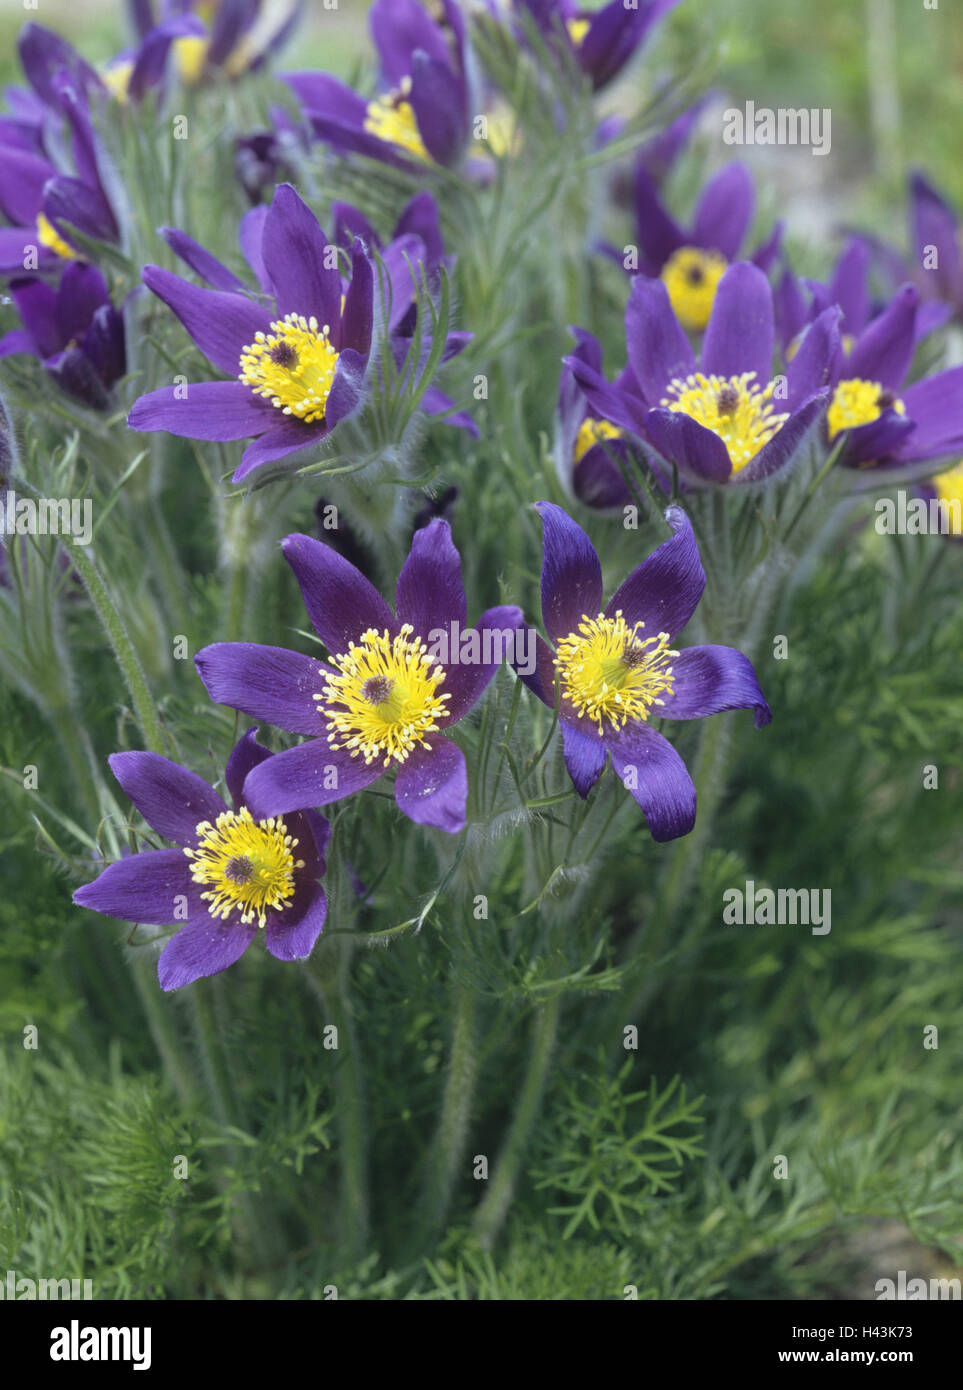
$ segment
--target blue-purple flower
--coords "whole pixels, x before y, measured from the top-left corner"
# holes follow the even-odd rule
[[[284,79],[296,94],[314,133],[338,152],[356,152],[404,169],[433,164],[450,166],[460,162],[468,142],[473,105],[470,94],[464,18],[455,0],[441,0],[441,18],[436,20],[417,0],[375,0],[369,15],[371,35],[379,56],[381,91],[369,100],[328,74],[315,72],[284,73]]]
[[[543,521],[542,612],[548,643],[536,635],[536,672],[520,676],[549,709],[557,706],[566,766],[579,795],[586,798],[610,756],[615,773],[643,809],[652,837],[661,843],[689,833],[696,822],[696,791],[681,756],[651,722],[655,719],[695,719],[733,709],[753,708],[756,728],[770,723],[772,716],[749,659],[733,648],[708,644],[675,651],[673,644],[692,616],[705,586],[705,576],[690,522],[680,507],[669,507],[665,516],[675,533],[634,570],[603,608],[602,572],[598,556],[585,532],[559,506],[544,501],[536,505]]]
[[[563,359],[584,392],[591,414],[652,444],[666,465],[676,464],[683,479],[694,486],[733,483],[744,485],[764,481],[788,465],[825,407],[829,394],[827,387],[838,346],[837,308],[827,309],[814,321],[784,374],[772,377],[774,326],[772,294],[766,276],[754,265],[739,261],[726,271],[719,283],[698,361],[689,339],[672,308],[667,288],[661,281],[640,276],[634,280],[625,316],[628,369],[613,386],[605,381],[600,368],[576,355]]]
[[[624,0],[611,0],[599,8],[586,7],[573,0],[515,0],[515,11],[528,11],[549,45],[564,44],[582,72],[589,78],[594,90],[599,90],[613,80],[623,69],[660,19],[677,4],[679,0],[639,0],[639,4],[627,5]]]
[[[954,367],[904,387],[920,334],[917,325],[920,307],[918,290],[908,282],[853,340],[848,350],[840,344],[832,367],[833,396],[825,417],[830,444],[846,433],[840,461],[848,467],[901,469],[963,450],[963,367]],[[806,349],[810,329],[801,339],[799,355]]]
[[[956,315],[963,314],[963,244],[960,239],[963,225],[954,210],[921,173],[915,172],[911,179],[911,235],[915,257],[915,281],[924,298],[936,298],[951,306]]]
[[[244,784],[250,773],[272,761],[269,751],[256,742],[256,729],[250,729],[232,750],[224,776],[231,806],[205,780],[161,755],[145,752],[118,753],[109,759],[113,773],[127,796],[157,834],[178,847],[138,852],[109,865],[97,879],[74,892],[74,903],[109,916],[136,923],[182,927],[161,953],[157,972],[163,989],[172,990],[232,966],[263,928],[266,949],[279,960],[289,961],[309,956],[325,922],[326,898],[321,883],[330,828],[324,817],[310,810],[280,818],[252,814]]]
[[[570,364],[564,363],[561,370],[555,429],[555,458],[558,475],[567,492],[588,507],[604,510],[620,507],[634,501],[624,477],[623,468],[634,468],[632,444],[625,431],[594,412]],[[602,372],[602,348],[597,339],[584,329],[572,328],[577,343],[572,356],[600,377]],[[616,391],[633,391],[631,368],[626,368],[614,384]]]
[[[639,265],[631,268],[646,276],[662,278],[674,311],[682,326],[691,333],[701,332],[707,327],[718,285],[730,264],[738,259],[754,213],[755,190],[750,170],[740,162],[729,163],[708,181],[699,197],[690,227],[684,227],[670,215],[658,193],[650,156],[644,155],[636,163],[634,195],[636,230],[640,252]],[[752,253],[751,262],[767,272],[778,254],[783,232],[783,223],[777,223],[769,239]]]
[[[303,0],[289,0],[285,7],[271,6],[279,14],[269,28],[264,20],[269,8],[262,0],[181,0],[162,0],[158,6],[147,0],[129,0],[130,15],[139,44],[129,59],[135,70],[149,61],[153,74],[164,67],[171,51],[179,79],[190,86],[217,72],[233,79],[260,68],[290,38],[304,10]]]
[[[350,281],[343,285],[335,248],[330,246],[313,213],[290,185],[280,185],[269,208],[252,208],[241,225],[244,251],[273,307],[251,296],[239,278],[183,233],[166,234],[180,255],[218,288],[202,289],[173,273],[151,265],[142,272],[145,284],[174,311],[198,347],[216,369],[233,378],[160,388],[136,400],[127,422],[138,431],[164,430],[188,438],[226,442],[252,438],[234,475],[235,482],[278,460],[312,457],[332,430],[359,407],[372,336],[374,299],[372,267],[361,241],[354,242]]]
[[[281,547],[298,580],[310,619],[328,654],[327,661],[275,647],[241,643],[216,643],[197,654],[196,665],[211,699],[308,739],[252,771],[244,790],[258,816],[271,816],[337,801],[372,784],[385,773],[393,770],[395,803],[412,820],[456,834],[466,823],[467,774],[464,754],[445,734],[481,697],[523,620],[519,608],[507,605],[486,610],[475,628],[469,627],[460,560],[447,523],[439,518],[417,532],[397,583],[395,612],[357,569],[330,547],[301,534],[288,536]]]
[[[109,406],[111,388],[126,372],[125,330],[122,311],[113,305],[105,279],[97,268],[84,262],[70,262],[56,288],[35,277],[11,281],[10,292],[24,327],[10,330],[0,341],[0,358],[25,353],[36,357],[66,393],[94,409],[103,410]]]

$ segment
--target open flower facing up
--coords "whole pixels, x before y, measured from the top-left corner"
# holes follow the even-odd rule
[[[86,236],[109,243],[119,241],[118,221],[104,185],[101,167],[102,154],[87,107],[65,73],[61,72],[51,82],[57,113],[64,118],[72,159],[68,161],[64,149],[55,161],[42,152],[20,145],[0,145],[0,210],[11,226],[0,226],[0,276],[53,271],[70,261],[82,259],[84,254],[63,223],[69,223]]]
[[[468,628],[460,559],[446,522],[439,519],[417,532],[397,583],[395,614],[370,582],[351,564],[328,546],[299,533],[286,538],[282,547],[300,585],[311,622],[329,654],[327,661],[275,647],[241,643],[217,643],[198,652],[196,664],[210,698],[294,733],[310,736],[307,742],[279,754],[252,773],[244,789],[258,815],[272,816],[336,801],[370,785],[390,769],[396,772],[394,792],[397,805],[411,819],[455,834],[465,825],[467,778],[464,754],[444,733],[472,709],[510,648],[523,616],[509,605],[486,610],[476,628]]]
[[[707,582],[689,520],[680,507],[668,507],[666,519],[676,533],[637,566],[603,608],[602,567],[590,540],[569,515],[551,502],[538,502],[543,528],[542,619],[552,647],[535,634],[536,662],[534,674],[519,674],[549,710],[556,706],[556,690],[566,766],[579,796],[588,796],[611,752],[611,765],[642,808],[654,840],[672,840],[691,831],[696,818],[696,793],[681,757],[649,721],[657,719],[698,719],[730,709],[754,709],[757,729],[774,719],[748,658],[729,646],[692,646],[680,652],[672,646],[697,606]]]
[[[834,445],[845,430],[846,437],[840,461],[848,467],[901,469],[963,450],[963,367],[955,367],[904,387],[920,334],[916,324],[920,309],[918,290],[907,283],[853,341],[848,352],[840,345],[833,367],[833,395],[825,418],[829,442]],[[801,338],[800,353],[806,348],[808,332]]]
[[[675,314],[686,331],[699,334],[707,327],[718,285],[729,264],[738,259],[755,207],[755,188],[747,166],[736,161],[725,166],[705,186],[698,200],[691,227],[683,227],[673,219],[661,200],[648,158],[642,155],[636,165],[634,194],[636,229],[641,256],[637,270],[643,275],[660,278],[666,287]],[[779,251],[783,227],[779,222],[770,237],[751,255],[751,262],[767,272]]]
[[[274,309],[251,298],[239,280],[193,242],[183,256],[202,255],[207,275],[228,277],[219,289],[203,289],[157,266],[146,266],[142,276],[148,287],[174,311],[202,353],[232,381],[209,381],[162,388],[136,400],[127,423],[141,432],[163,430],[188,438],[226,442],[252,438],[233,477],[235,481],[289,456],[308,459],[337,425],[360,406],[373,326],[373,281],[371,264],[359,240],[354,245],[350,283],[344,289],[334,247],[330,247],[314,215],[290,185],[280,185],[269,209],[254,209],[246,217],[249,259],[260,267],[262,285],[270,287]]]
[[[97,268],[79,261],[68,264],[56,289],[36,277],[11,281],[10,292],[24,327],[10,330],[0,341],[0,358],[20,353],[36,356],[64,391],[93,409],[104,410],[110,405],[110,389],[127,371],[123,313],[113,305],[105,279]]]
[[[596,367],[574,355],[564,359],[583,390],[592,414],[651,443],[668,464],[676,463],[683,479],[693,486],[763,482],[789,464],[829,399],[827,385],[838,346],[837,309],[827,309],[816,319],[782,377],[772,378],[774,331],[772,294],[766,277],[757,267],[742,261],[728,268],[719,284],[698,362],[686,333],[673,311],[666,286],[659,280],[636,277],[630,294],[625,319],[629,371],[611,386]]]
[[[169,991],[225,969],[241,956],[262,928],[268,952],[283,961],[308,957],[325,922],[326,898],[320,883],[330,828],[325,818],[310,810],[283,818],[253,815],[243,785],[252,771],[272,760],[269,751],[256,742],[256,729],[250,729],[233,749],[224,772],[232,808],[200,777],[158,754],[143,752],[118,753],[109,759],[114,775],[133,804],[157,834],[179,847],[136,853],[109,865],[97,879],[74,892],[74,903],[128,922],[166,926],[184,924],[162,952],[157,968],[161,987]]]
[[[572,0],[515,0],[514,9],[530,13],[550,45],[560,41],[566,44],[579,67],[590,80],[594,90],[599,90],[615,78],[630,60],[658,21],[677,4],[679,0],[640,0],[639,4],[627,5],[624,0],[613,0],[599,8],[584,7]]]
[[[371,100],[363,97],[329,74],[313,72],[287,73],[283,77],[298,98],[314,133],[338,152],[357,152],[404,169],[435,163],[451,167],[461,160],[468,142],[471,112],[475,109],[469,91],[465,22],[456,0],[441,0],[439,20],[415,0],[375,0],[369,15],[371,35],[378,53],[382,91]]]
[[[566,766],[579,795],[586,798],[611,753],[613,769],[642,808],[654,840],[667,841],[689,833],[696,821],[696,792],[681,756],[650,722],[655,719],[695,719],[733,709],[753,708],[757,728],[769,723],[772,717],[749,659],[735,649],[711,644],[677,651],[672,646],[694,612],[705,586],[705,576],[690,523],[682,509],[670,506],[665,516],[675,533],[633,571],[603,608],[602,571],[597,553],[582,530],[559,506],[544,501],[536,505],[543,521],[542,614],[550,645],[535,635],[537,658],[534,674],[519,674],[535,695],[551,708],[558,707]]]

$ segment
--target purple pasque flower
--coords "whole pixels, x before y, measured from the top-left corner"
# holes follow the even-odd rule
[[[0,275],[53,271],[72,260],[83,259],[83,254],[63,223],[70,223],[86,236],[113,244],[119,240],[118,222],[103,181],[100,146],[86,105],[64,72],[52,80],[58,111],[65,119],[73,165],[67,173],[65,159],[58,151],[58,162],[21,144],[0,146],[0,211],[11,225],[0,228]]]
[[[164,757],[149,752],[125,752],[110,756],[110,766],[119,784],[149,825],[178,848],[139,852],[110,865],[95,880],[72,895],[76,904],[125,921],[162,926],[184,924],[162,952],[157,968],[161,987],[169,991],[222,971],[238,960],[262,928],[266,947],[279,960],[289,961],[309,956],[325,922],[326,896],[318,881],[323,876],[330,826],[324,817],[309,809],[283,818],[254,815],[249,808],[245,782],[252,771],[270,761],[271,753],[257,742],[254,727],[237,743],[226,764],[225,779],[232,806],[202,778]]]
[[[94,265],[76,261],[69,263],[56,288],[35,277],[12,280],[9,290],[24,327],[10,330],[0,341],[0,358],[25,353],[36,357],[66,393],[94,409],[103,410],[109,406],[111,388],[126,372],[124,315],[113,303],[104,277]]]
[[[413,361],[414,343],[418,322],[418,297],[423,277],[428,291],[433,296],[440,286],[442,267],[450,274],[456,258],[445,254],[437,203],[431,193],[425,190],[413,196],[403,208],[386,246],[364,214],[353,205],[339,201],[332,202],[333,236],[337,245],[348,246],[357,238],[378,251],[387,282],[383,287],[388,340],[397,369],[404,381],[421,372],[431,349],[430,325],[422,327],[420,361]],[[461,428],[477,438],[479,428],[469,414],[455,410],[454,400],[435,385],[430,385],[419,400],[420,407],[430,416],[443,416],[446,424]],[[448,331],[442,361],[443,365],[466,349],[473,336],[469,331]]]
[[[131,22],[138,40],[137,55],[142,56],[153,47],[152,66],[164,66],[169,51],[173,52],[175,67],[181,81],[191,86],[217,72],[233,78],[258,69],[287,41],[300,20],[305,0],[288,0],[284,6],[266,4],[263,0],[217,0],[212,4],[197,0],[162,0],[158,6],[147,0],[128,0]],[[267,28],[266,17],[270,11],[278,11],[277,19]]]
[[[379,57],[381,91],[372,100],[363,97],[329,74],[313,72],[288,73],[281,75],[298,97],[314,134],[337,151],[359,153],[403,169],[434,164],[449,166],[459,163],[468,141],[473,103],[470,92],[465,21],[456,0],[441,0],[441,17],[436,19],[418,0],[375,0],[369,15],[370,32]]]
[[[329,654],[327,661],[275,647],[223,642],[201,650],[195,661],[210,698],[308,739],[252,772],[245,789],[259,816],[333,803],[370,785],[390,769],[395,771],[394,795],[398,807],[412,820],[456,834],[465,825],[467,778],[464,754],[445,734],[480,698],[523,620],[519,608],[507,605],[486,610],[476,628],[469,628],[460,559],[447,523],[439,518],[417,532],[397,583],[395,614],[371,583],[334,549],[299,533],[286,538],[281,547],[298,580],[312,624]]]
[[[828,383],[838,344],[838,309],[828,308],[814,321],[784,374],[772,378],[774,331],[772,292],[763,271],[746,262],[737,262],[726,271],[719,283],[698,361],[689,339],[673,311],[665,284],[639,275],[633,283],[625,315],[628,370],[614,386],[607,383],[600,370],[574,355],[563,359],[582,388],[593,413],[653,445],[667,465],[676,465],[684,481],[695,486],[759,483],[789,465],[829,399]]]
[[[680,755],[650,721],[655,718],[690,720],[738,708],[753,708],[756,728],[770,723],[772,716],[749,659],[733,648],[709,644],[676,651],[672,645],[693,614],[707,582],[690,523],[682,509],[673,505],[664,514],[675,534],[657,548],[626,579],[603,609],[602,571],[598,556],[585,532],[559,506],[544,501],[535,505],[543,521],[542,616],[549,643],[533,633],[537,654],[534,674],[518,673],[534,694],[550,708],[557,706],[566,766],[579,796],[586,798],[611,754],[613,770],[641,806],[654,840],[664,842],[689,833],[696,822],[696,791]]]
[[[870,238],[862,235],[851,236],[836,262],[830,279],[826,283],[796,276],[787,266],[774,291],[777,337],[784,356],[789,360],[796,350],[806,327],[827,308],[835,304],[841,311],[839,326],[842,351],[849,355],[857,338],[886,305],[873,294],[871,272],[879,251]],[[916,343],[942,325],[950,315],[951,309],[934,300],[919,306],[915,319],[914,333]]]
[[[825,418],[829,441],[833,445],[845,431],[840,462],[848,467],[897,469],[913,473],[926,474],[925,462],[963,450],[963,366],[951,368],[904,387],[919,338],[917,323],[920,310],[919,291],[907,282],[885,308],[857,335],[848,353],[840,343],[833,362],[833,395]],[[798,353],[804,352],[809,334],[803,336]]]
[[[567,493],[591,508],[608,510],[632,503],[634,499],[624,477],[622,467],[634,468],[632,444],[625,431],[594,412],[571,366],[563,363],[560,380],[555,433],[555,461],[559,478]],[[603,349],[597,339],[585,330],[573,326],[576,346],[572,356],[601,377]],[[631,369],[626,368],[613,386],[615,390],[632,392],[634,384]]]
[[[590,79],[593,89],[597,91],[613,80],[630,60],[658,21],[677,4],[679,0],[640,0],[637,4],[627,5],[624,0],[611,0],[600,8],[581,6],[574,0],[515,0],[514,10],[528,12],[549,44],[564,43],[580,69]]]
[[[270,293],[274,308],[250,296],[237,276],[181,232],[167,235],[181,255],[219,288],[205,290],[166,270],[148,265],[142,275],[147,286],[174,311],[200,350],[216,368],[235,379],[160,388],[136,400],[127,421],[133,429],[144,431],[164,430],[183,437],[226,442],[252,438],[233,477],[237,481],[288,456],[310,457],[341,421],[353,413],[361,403],[373,325],[373,280],[371,264],[360,241],[355,241],[350,281],[344,289],[337,259],[313,213],[289,184],[279,185],[269,208],[251,209],[241,226],[249,261],[256,266],[263,289]]]
[[[708,324],[717,288],[729,265],[738,259],[755,209],[755,188],[749,168],[737,160],[729,163],[707,182],[699,197],[691,225],[684,227],[669,214],[658,192],[649,157],[643,154],[636,164],[634,192],[636,231],[640,253],[639,264],[627,267],[646,276],[660,278],[666,286],[674,313],[688,333],[701,333]],[[779,222],[768,239],[752,253],[751,262],[767,273],[779,252],[784,226]]]

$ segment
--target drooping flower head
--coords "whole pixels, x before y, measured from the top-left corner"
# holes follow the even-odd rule
[[[624,0],[613,0],[599,8],[582,7],[576,0],[514,0],[513,10],[528,12],[550,45],[563,43],[596,90],[603,88],[620,73],[661,18],[677,4],[679,0],[641,0],[637,5],[627,5]]]
[[[728,164],[709,180],[699,196],[691,226],[683,226],[671,216],[660,197],[649,154],[643,152],[636,163],[634,195],[636,230],[640,252],[638,272],[664,281],[675,316],[688,332],[699,333],[706,329],[720,280],[731,262],[737,261],[752,219],[755,205],[755,189],[749,168],[738,161]],[[779,222],[768,240],[752,252],[751,262],[767,273],[780,249],[783,227]]]
[[[487,610],[475,628],[469,628],[460,560],[447,523],[439,518],[417,532],[398,580],[394,614],[370,581],[333,549],[304,535],[288,536],[281,547],[298,580],[312,624],[328,652],[327,661],[274,647],[240,643],[216,643],[197,654],[196,665],[211,699],[308,738],[305,742],[280,754],[252,773],[245,790],[258,814],[270,816],[340,800],[393,771],[395,802],[411,820],[455,833],[465,825],[467,778],[464,755],[445,733],[476,704],[510,646],[523,615],[508,605]]]
[[[0,146],[0,211],[11,225],[0,228],[0,275],[53,272],[85,255],[65,224],[69,223],[89,238],[115,244],[119,239],[118,220],[105,188],[102,166],[103,156],[86,104],[64,72],[52,79],[52,94],[69,136],[70,160],[62,149],[55,160],[23,144]]]
[[[465,21],[456,0],[441,0],[439,19],[416,0],[376,0],[369,13],[370,32],[379,57],[381,92],[368,100],[329,74],[308,71],[282,75],[298,98],[315,135],[338,151],[359,153],[408,170],[434,164],[452,166],[462,158],[468,140],[473,103],[470,96]]]
[[[256,742],[256,729],[250,729],[233,749],[224,773],[231,806],[202,778],[160,755],[144,752],[118,753],[108,760],[121,787],[153,830],[177,848],[138,852],[109,865],[97,879],[74,892],[74,903],[128,922],[181,927],[162,952],[157,969],[162,988],[170,991],[233,965],[262,929],[267,950],[279,960],[290,961],[309,955],[325,922],[326,898],[321,883],[330,828],[325,818],[312,810],[277,818],[252,814],[244,786],[250,772],[272,760],[268,750]]]
[[[9,289],[24,327],[11,330],[0,341],[0,358],[17,354],[37,356],[62,390],[95,410],[109,407],[111,387],[127,372],[123,313],[113,304],[105,279],[96,267],[74,260],[66,268],[56,288],[37,278],[25,278],[12,281]]]
[[[683,479],[694,486],[733,483],[743,485],[763,481],[788,465],[827,403],[829,377],[838,344],[838,309],[828,309],[816,319],[784,374],[772,377],[774,330],[772,294],[764,273],[753,265],[741,261],[728,269],[719,283],[698,361],[661,280],[636,277],[625,314],[628,372],[611,386],[597,368],[576,356],[565,358],[594,415],[652,444],[667,465],[676,464]]]
[[[234,475],[235,481],[291,455],[309,457],[336,426],[360,406],[373,326],[373,281],[371,264],[360,241],[354,243],[350,281],[343,286],[335,248],[330,246],[313,213],[290,185],[280,185],[269,208],[251,209],[241,226],[244,249],[262,287],[274,299],[273,309],[249,296],[239,278],[182,233],[171,233],[168,238],[185,260],[219,288],[201,289],[179,276],[155,266],[145,267],[143,282],[173,310],[207,360],[233,380],[206,381],[158,389],[136,401],[127,422],[138,431],[162,430],[192,439],[231,441],[252,438]]]
[[[772,716],[749,660],[734,648],[710,645],[677,650],[674,644],[695,610],[705,585],[705,576],[690,523],[682,509],[670,506],[665,515],[675,534],[636,568],[603,607],[602,571],[598,556],[585,532],[559,506],[544,501],[536,505],[543,521],[542,616],[549,643],[536,635],[536,672],[520,676],[542,702],[554,709],[557,697],[565,763],[579,796],[586,797],[602,772],[609,754],[616,774],[642,808],[654,840],[667,841],[689,833],[696,820],[696,792],[681,756],[651,724],[654,719],[695,719],[733,709],[753,708],[757,728],[770,722]]]

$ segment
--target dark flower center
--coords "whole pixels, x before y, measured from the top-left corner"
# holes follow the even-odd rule
[[[282,340],[275,344],[271,349],[268,355],[271,361],[276,365],[292,371],[298,364],[299,359],[296,349],[288,342]]]
[[[253,866],[250,859],[245,856],[231,858],[223,870],[226,878],[235,883],[245,883],[251,879],[253,872]]]
[[[387,701],[391,693],[393,682],[383,676],[374,676],[365,681],[361,690],[362,697],[370,703],[380,705]]]
[[[686,269],[685,274],[687,281],[694,286],[699,285],[703,282],[705,275],[703,268],[697,264],[692,264]]]
[[[893,406],[896,399],[895,393],[884,389],[879,393],[876,403],[878,409],[882,411]]]
[[[716,399],[716,407],[719,415],[728,416],[733,414],[739,403],[739,392],[732,385],[726,385],[719,390]]]
[[[620,659],[622,664],[630,670],[638,668],[645,664],[647,657],[646,651],[641,645],[635,644],[625,646]]]

